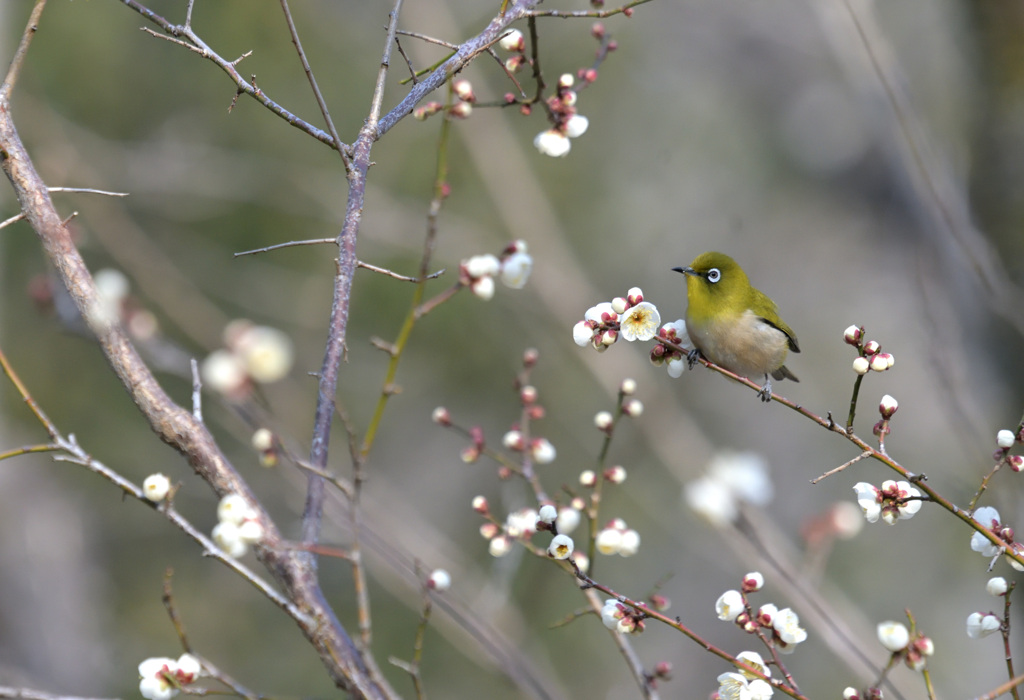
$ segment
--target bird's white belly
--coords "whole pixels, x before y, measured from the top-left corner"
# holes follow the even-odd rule
[[[764,321],[750,310],[740,317],[722,321],[718,321],[692,327],[688,324],[691,339],[706,358],[712,362],[741,375],[755,378],[778,369],[784,363],[788,348],[788,338],[782,331]]]

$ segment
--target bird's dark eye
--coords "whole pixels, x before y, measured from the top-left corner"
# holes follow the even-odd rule
[[[713,283],[717,283],[721,278],[721,271],[717,268],[711,268],[706,274],[706,278],[709,282]]]

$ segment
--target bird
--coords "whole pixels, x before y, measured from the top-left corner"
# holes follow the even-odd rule
[[[764,384],[759,394],[762,401],[771,401],[772,391],[770,375],[777,380],[788,379],[799,383],[798,378],[784,364],[788,351],[800,353],[798,340],[794,332],[780,317],[776,303],[761,291],[752,286],[747,276],[738,263],[726,254],[711,251],[697,256],[689,266],[671,268],[686,275],[688,306],[685,318],[687,331],[694,348],[688,358],[692,366],[699,354],[709,361],[735,373],[749,378],[764,374]]]

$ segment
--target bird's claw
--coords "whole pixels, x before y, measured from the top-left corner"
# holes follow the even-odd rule
[[[697,362],[701,354],[699,349],[694,348],[688,352],[687,357],[688,365],[688,369],[692,370],[694,366]]]
[[[766,374],[765,383],[760,390],[758,394],[762,402],[767,403],[771,401],[772,395],[772,387],[770,379],[769,379]]]

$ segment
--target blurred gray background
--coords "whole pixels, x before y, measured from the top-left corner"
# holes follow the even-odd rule
[[[591,127],[563,160],[541,156],[530,143],[546,125],[542,114],[483,108],[455,126],[450,156],[451,195],[442,212],[434,267],[449,269],[427,294],[451,285],[459,260],[525,238],[536,261],[532,279],[522,292],[500,288],[490,303],[464,293],[427,316],[414,331],[369,468],[367,521],[391,553],[370,555],[377,659],[411,656],[419,593],[407,583],[410,557],[453,571],[452,601],[508,637],[553,697],[629,698],[637,693],[603,628],[592,618],[548,629],[583,604],[569,579],[543,561],[489,558],[469,500],[484,493],[499,513],[531,503],[521,483],[497,481],[493,465],[460,463],[462,440],[430,423],[432,408],[445,404],[459,423],[481,425],[494,445],[519,414],[512,381],[525,347],[541,351],[533,378],[548,416],[534,427],[559,449],[541,476],[552,493],[594,465],[600,444],[592,414],[612,407],[618,382],[633,376],[647,410],[617,434],[609,460],[628,467],[629,479],[606,496],[604,516],[623,518],[644,537],[636,558],[599,560],[600,580],[640,598],[662,579],[674,616],[732,653],[756,646],[713,614],[714,600],[750,569],[763,569],[768,583],[757,601],[792,606],[808,624],[811,639],[786,661],[808,697],[833,697],[864,682],[809,619],[812,604],[786,576],[822,592],[825,618],[843,620],[880,662],[873,624],[911,611],[937,645],[932,677],[944,697],[978,696],[1006,679],[999,640],[968,641],[963,628],[968,613],[1002,607],[984,592],[987,562],[968,549],[969,531],[935,506],[896,526],[869,525],[809,571],[801,530],[863,480],[877,484],[893,474],[868,461],[812,487],[808,480],[856,455],[856,448],[778,405],[762,406],[751,392],[701,368],[674,381],[647,361],[648,346],[620,344],[601,355],[574,346],[570,329],[588,307],[639,285],[668,321],[685,314],[684,282],[671,268],[713,248],[731,254],[778,304],[804,349],[787,364],[802,380],[775,389],[817,413],[845,416],[854,377],[841,332],[856,322],[897,358],[892,371],[866,377],[856,430],[869,437],[877,400],[888,392],[901,402],[887,446],[896,459],[964,507],[990,464],[996,430],[1015,427],[1022,413],[1022,249],[1022,11],[1011,3],[721,0],[713,3],[655,1],[605,23],[620,45],[578,102]],[[328,312],[335,248],[312,246],[234,260],[231,253],[292,240],[335,236],[344,212],[346,184],[339,157],[245,97],[228,113],[234,87],[211,62],[140,31],[144,18],[115,2],[50,0],[14,96],[12,111],[47,184],[131,192],[126,200],[56,194],[61,213],[79,212],[74,225],[90,269],[122,269],[169,339],[197,358],[218,346],[223,324],[239,316],[284,329],[296,340],[297,364],[290,378],[263,391],[274,425],[300,454],[307,450]],[[160,600],[162,573],[171,565],[180,609],[196,648],[253,689],[280,697],[335,695],[317,659],[285,616],[152,513],[86,471],[39,455],[0,463],[0,683],[66,693],[134,697],[139,660],[181,652]],[[202,529],[213,528],[215,498],[180,458],[150,433],[92,343],[32,302],[30,291],[49,272],[32,230],[23,222],[0,232],[0,344],[42,407],[91,454],[137,482],[159,470],[184,483],[175,503]],[[440,122],[405,120],[375,146],[358,254],[363,260],[413,275],[422,249]],[[352,142],[367,113],[390,3],[295,1],[295,21],[343,140]],[[254,51],[238,68],[281,104],[316,125],[321,123],[276,2],[197,2],[193,27],[223,57]],[[776,496],[755,518],[788,575],[773,568],[735,533],[716,532],[682,505],[682,487],[723,449],[758,451],[771,466]],[[359,271],[339,396],[359,430],[366,428],[388,359],[369,338],[393,340],[410,302],[412,286]],[[434,697],[520,697],[522,693],[452,618],[438,613],[424,656],[426,687]],[[304,480],[288,470],[260,468],[238,415],[209,396],[205,419],[286,533],[296,533]],[[653,623],[634,643],[647,667],[666,659],[676,669],[663,697],[704,698],[727,667],[678,634]],[[457,42],[480,30],[498,3],[407,0],[400,27]],[[542,63],[548,83],[593,61],[590,20],[539,22]],[[45,435],[7,382],[0,382],[0,450],[45,441]],[[324,585],[344,622],[355,621],[347,564],[323,562]],[[1015,474],[999,472],[984,500],[1013,525],[1021,504]],[[29,2],[0,4],[0,53],[6,66],[28,15]],[[498,100],[510,87],[495,63],[485,57],[466,71],[482,101]],[[179,403],[191,400],[186,366],[177,363],[157,376]],[[443,59],[443,51],[406,37],[402,43],[418,67]],[[892,672],[907,698],[925,695],[919,677],[902,667]],[[403,61],[396,54],[385,107],[402,98]],[[324,541],[345,544],[345,519],[335,511]],[[334,434],[332,467],[348,470],[343,431]],[[151,8],[184,22],[183,2],[151,2]],[[0,187],[0,220],[18,213],[12,191]],[[409,681],[389,668],[395,687],[411,697]]]

